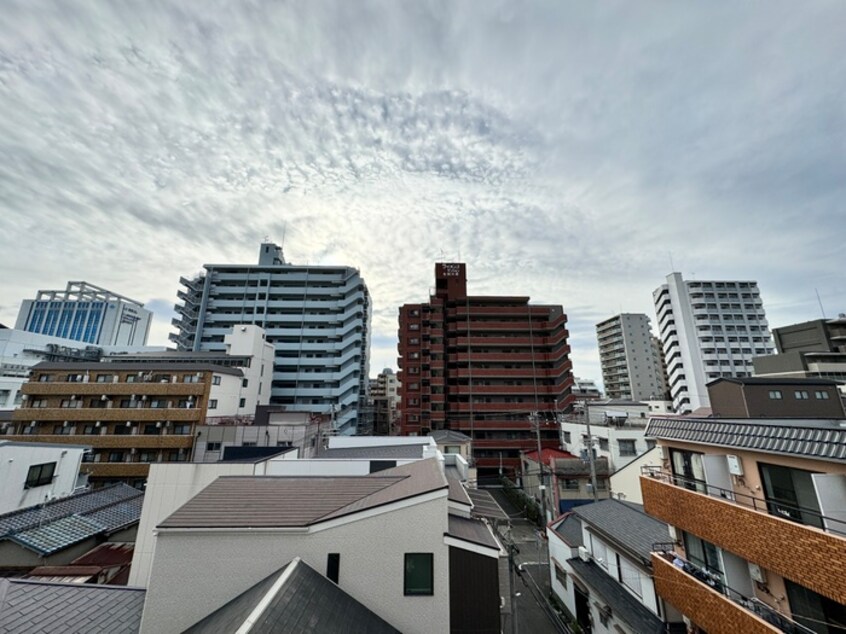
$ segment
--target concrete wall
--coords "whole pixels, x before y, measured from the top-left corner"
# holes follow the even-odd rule
[[[406,634],[449,632],[449,554],[443,536],[447,529],[447,497],[444,491],[434,499],[386,512],[389,507],[382,507],[383,513],[308,534],[278,531],[163,532],[159,535],[141,629],[142,634],[182,631],[298,556],[320,573],[325,573],[328,553],[340,553],[339,587]],[[404,554],[414,552],[434,553],[434,596],[403,596]],[[202,578],[202,592],[197,591],[196,580]]]
[[[638,504],[643,504],[643,500],[640,482],[641,467],[658,467],[662,466],[662,453],[659,447],[654,447],[611,475],[610,480],[611,497]]]
[[[51,499],[64,497],[72,493],[77,485],[85,447],[22,443],[4,444],[0,436],[0,514],[43,503]],[[30,466],[51,462],[56,463],[53,480],[47,484],[31,488],[24,488]]]

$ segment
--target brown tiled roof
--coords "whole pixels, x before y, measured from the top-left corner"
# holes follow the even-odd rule
[[[74,565],[95,565],[108,567],[131,563],[133,555],[134,547],[134,543],[126,543],[108,542],[99,545],[71,562]]]
[[[367,476],[334,477],[244,476],[220,477],[160,524],[160,528],[241,527],[302,527],[448,487],[436,459],[429,459],[386,470]]]

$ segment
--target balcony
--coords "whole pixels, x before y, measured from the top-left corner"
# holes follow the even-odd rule
[[[768,512],[768,508],[783,514],[784,505],[775,506],[765,500],[706,485],[710,494],[686,488],[680,478],[658,471],[647,471],[640,477],[645,509],[647,513],[680,529],[693,534],[741,557],[808,588],[839,603],[846,603],[846,577],[841,572],[846,566],[846,535],[801,524]],[[825,524],[846,531],[846,524],[824,517]]]
[[[51,434],[31,434],[29,435],[8,435],[0,436],[4,440],[19,442],[30,442],[83,445],[99,449],[190,449],[193,445],[194,438],[193,434],[146,435],[140,434],[106,434],[98,435],[70,434],[59,435]]]
[[[810,630],[780,614],[762,602],[752,598],[748,598],[720,583],[718,578],[692,564],[679,559],[684,567],[673,565],[674,554],[652,553],[652,563],[655,587],[658,594],[709,634],[767,634],[783,632],[787,634],[814,634]]]
[[[205,409],[193,408],[124,408],[115,407],[111,408],[27,408],[15,410],[13,421],[63,421],[67,420],[76,422],[87,421],[160,421],[164,420],[177,421],[198,421],[202,419],[205,413]]]
[[[110,396],[129,395],[133,394],[155,396],[161,395],[176,396],[203,395],[208,387],[205,383],[140,382],[30,382],[23,385],[22,393],[32,396],[55,396],[74,395],[78,396],[91,395],[99,396],[104,395]]]

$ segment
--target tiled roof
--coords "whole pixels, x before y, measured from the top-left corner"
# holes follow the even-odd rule
[[[314,570],[297,557],[284,567],[260,582],[186,630],[183,634],[228,634],[239,630],[250,620],[254,623],[249,629],[251,634],[323,632],[366,632],[370,634],[395,634],[399,632],[376,614],[350,596],[337,585]]]
[[[29,634],[36,632],[103,634],[136,634],[139,630],[145,592],[140,589],[90,584],[65,584],[19,579],[0,579],[0,632],[7,634]]]
[[[131,563],[134,550],[134,543],[124,543],[108,542],[99,545],[71,562],[74,565],[82,565],[113,566]]]
[[[417,459],[422,458],[423,454],[424,445],[386,445],[382,446],[354,447],[320,449],[317,458],[334,459]]]
[[[427,459],[364,476],[311,477],[235,476],[219,478],[158,525],[162,528],[230,527],[302,527],[448,487],[447,482],[436,459]]]
[[[472,439],[468,436],[460,432],[453,430],[435,430],[430,433],[429,436],[435,439],[436,443],[456,442],[460,443],[471,442]]]
[[[542,460],[544,464],[549,465],[551,459],[572,459],[578,457],[568,452],[558,449],[544,448],[542,450]],[[530,450],[523,454],[525,458],[536,462],[538,454],[537,450]]]
[[[492,533],[487,524],[479,519],[472,519],[466,518],[449,513],[448,520],[448,530],[447,535],[456,539],[491,548],[497,550],[501,550],[501,546]]]
[[[124,484],[118,484],[70,496],[39,505],[0,515],[0,540],[8,539],[44,555],[56,552],[95,535],[107,534],[136,523],[140,520],[143,492]]]
[[[575,513],[569,512],[562,519],[551,527],[569,546],[574,547],[584,546],[581,521]]]
[[[577,557],[567,561],[575,575],[599,595],[604,603],[610,608],[613,615],[625,622],[631,627],[633,631],[642,634],[658,634],[665,631],[662,621],[631,594],[618,582],[601,569],[596,563],[583,561]]]
[[[567,477],[570,476],[584,476],[590,474],[590,466],[588,460],[582,460],[579,458],[573,457],[564,459],[556,459],[554,462],[554,468],[556,475]],[[596,475],[601,476],[607,476],[610,472],[608,459],[603,457],[599,457],[594,460],[594,464]]]
[[[822,419],[795,420],[769,419],[719,419],[684,417],[652,417],[645,433],[647,437],[734,448],[784,455],[793,455],[816,459],[840,461],[846,460],[846,420]]]
[[[640,558],[643,564],[648,565],[651,559],[650,553],[653,549],[653,544],[670,540],[667,525],[645,513],[642,506],[612,498],[576,507],[572,511],[587,525],[589,530],[607,538],[626,549],[632,555]]]

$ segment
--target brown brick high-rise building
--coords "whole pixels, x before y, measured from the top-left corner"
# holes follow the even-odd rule
[[[466,267],[464,263],[438,263],[435,270],[436,288],[428,303],[403,305],[399,315],[399,372],[401,403],[401,431],[403,435],[426,434],[435,429],[451,429],[465,433],[473,439],[473,453],[480,476],[497,474],[500,468],[512,474],[520,466],[519,452],[538,448],[532,417],[536,411],[542,446],[558,449],[559,441],[555,412],[569,412],[572,407],[572,376],[566,317],[560,305],[530,305],[528,297],[486,296],[467,296]]]

